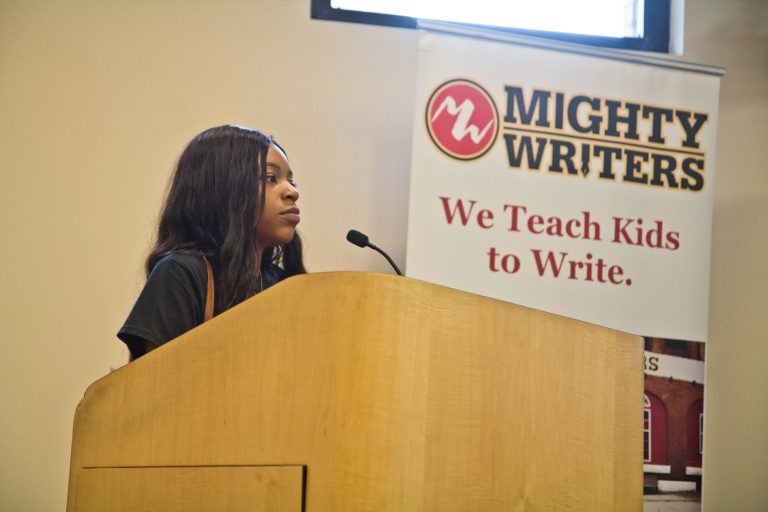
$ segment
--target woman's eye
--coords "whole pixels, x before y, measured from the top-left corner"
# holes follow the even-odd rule
[[[295,188],[298,188],[298,186],[297,182],[292,179],[288,180],[288,181],[291,186]]]
[[[272,183],[276,183],[277,181],[277,176],[273,174],[267,174],[266,179],[266,181]]]

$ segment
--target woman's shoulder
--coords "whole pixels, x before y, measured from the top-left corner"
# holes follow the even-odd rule
[[[160,275],[174,275],[185,274],[196,280],[201,277],[205,277],[207,273],[202,253],[195,251],[171,251],[160,257],[153,266],[150,273],[150,278],[153,274]]]
[[[128,345],[134,358],[144,354],[144,341],[158,346],[176,337],[203,322],[205,300],[207,288],[207,274],[201,253],[177,251],[162,255],[154,265],[142,290],[125,323],[118,333],[118,337]]]

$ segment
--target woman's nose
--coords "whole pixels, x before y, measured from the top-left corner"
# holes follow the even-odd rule
[[[285,188],[284,197],[293,199],[294,201],[298,200],[299,196],[300,195],[298,190],[295,186],[290,183],[287,183]]]

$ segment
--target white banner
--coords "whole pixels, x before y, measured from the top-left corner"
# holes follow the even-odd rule
[[[716,74],[492,40],[422,31],[420,48],[413,147],[406,275],[637,334],[705,342],[707,333],[709,262],[719,78]]]
[[[691,383],[704,384],[705,372],[705,365],[704,361],[646,351],[644,354],[644,374],[665,378],[670,378]]]

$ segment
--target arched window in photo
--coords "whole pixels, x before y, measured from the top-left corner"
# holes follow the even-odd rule
[[[667,416],[666,405],[653,393],[645,392],[644,397],[644,472],[649,473],[669,474],[672,470],[669,464],[668,449]]]
[[[643,458],[644,462],[650,462],[651,458],[651,417],[652,419],[651,403],[646,394],[644,396],[644,420],[643,435],[644,445]]]
[[[689,406],[686,417],[686,475],[700,475],[702,466],[703,440],[703,399],[698,399]]]

